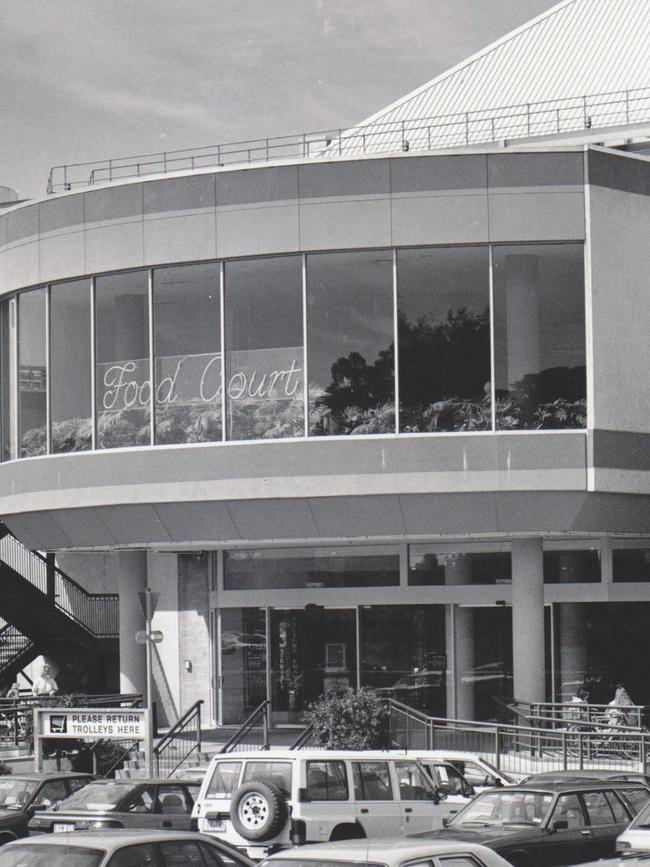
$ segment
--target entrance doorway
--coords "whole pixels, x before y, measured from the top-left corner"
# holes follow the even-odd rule
[[[303,609],[274,609],[270,612],[271,680],[271,717],[274,724],[290,723],[299,724],[306,706],[328,690],[340,690],[357,687],[356,609],[328,609],[314,605],[308,605]]]

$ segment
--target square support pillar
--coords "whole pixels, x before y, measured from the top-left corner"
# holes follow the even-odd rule
[[[543,542],[541,538],[513,540],[512,547],[512,609],[514,697],[519,700],[532,703],[545,701],[545,645],[544,620]]]

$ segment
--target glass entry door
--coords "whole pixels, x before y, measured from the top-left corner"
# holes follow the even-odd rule
[[[320,606],[308,605],[303,609],[271,609],[270,614],[271,685],[272,719],[274,724],[291,723],[300,724],[305,707],[329,689],[357,688],[356,610],[352,609],[326,609]]]

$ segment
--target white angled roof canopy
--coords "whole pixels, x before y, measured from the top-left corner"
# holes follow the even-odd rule
[[[546,12],[344,133],[341,141],[332,141],[329,150],[349,153],[433,148],[557,133],[583,128],[621,125],[650,120],[650,0],[564,0]]]

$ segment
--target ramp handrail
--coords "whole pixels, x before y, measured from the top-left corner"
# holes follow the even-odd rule
[[[187,710],[153,748],[155,771],[157,776],[170,776],[194,753],[201,755],[201,706],[204,700],[198,700]]]
[[[250,747],[268,749],[270,745],[269,736],[269,712],[271,703],[268,698],[259,704],[251,713],[227,742],[221,748],[220,753],[232,752],[238,746],[244,745]],[[261,725],[262,729],[262,745],[254,744],[244,744],[245,737],[248,737],[254,728]]]

